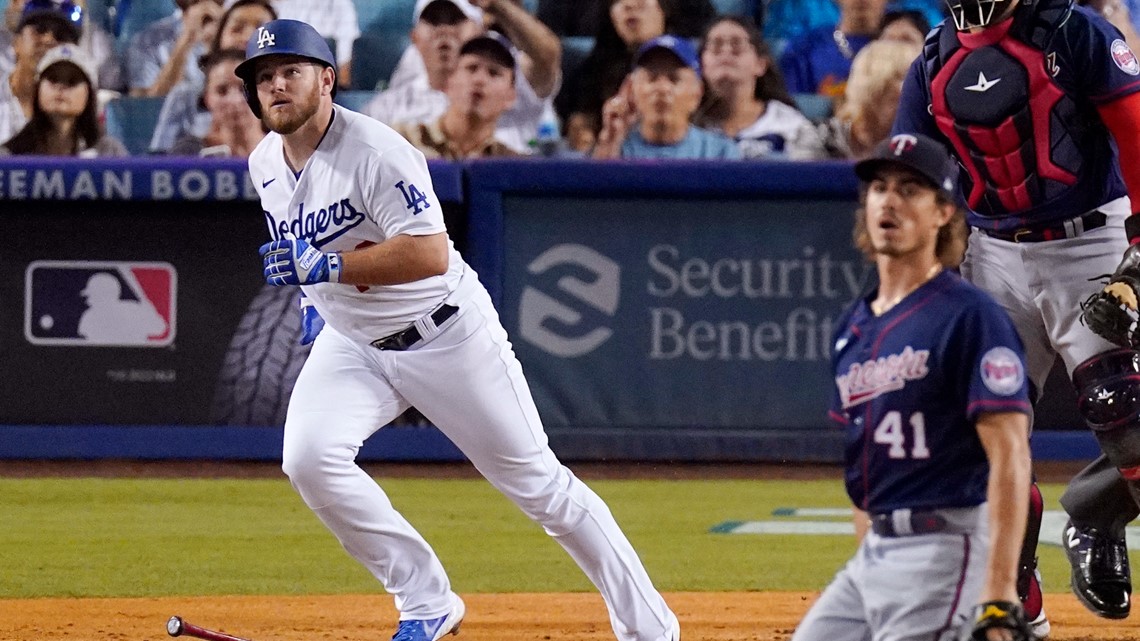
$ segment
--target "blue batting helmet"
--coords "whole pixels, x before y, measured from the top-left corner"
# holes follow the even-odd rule
[[[244,81],[247,101],[254,114],[260,118],[262,114],[257,95],[254,73],[256,62],[259,58],[274,55],[299,56],[332,68],[335,75],[336,69],[335,59],[327,42],[311,25],[300,21],[285,19],[277,19],[262,25],[251,37],[246,48],[246,59],[236,67],[235,74]],[[336,91],[336,84],[334,80],[333,95]]]

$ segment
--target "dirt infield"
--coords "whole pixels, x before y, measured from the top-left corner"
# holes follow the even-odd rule
[[[390,598],[383,595],[263,597],[188,597],[184,598],[0,600],[0,641],[158,641],[166,638],[165,621],[175,613],[198,625],[259,641],[379,641],[392,635],[396,614]],[[568,594],[465,594],[469,612],[456,641],[613,641],[601,597],[591,593]],[[683,623],[682,641],[784,641],[815,596],[810,593],[763,592],[737,593],[669,593],[667,599]],[[1050,595],[1046,603],[1053,625],[1053,641],[1109,641],[1140,640],[1140,621],[1113,622],[1094,618],[1069,595]]]

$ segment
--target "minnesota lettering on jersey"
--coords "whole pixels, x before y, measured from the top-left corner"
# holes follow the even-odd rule
[[[837,377],[836,381],[844,409],[858,405],[888,392],[902,389],[907,381],[923,379],[929,372],[927,362],[930,354],[929,350],[915,350],[908,345],[901,354],[893,354],[851,365],[847,373]]]
[[[275,240],[288,237],[303,239],[315,247],[320,248],[358,225],[366,219],[365,214],[354,207],[346,197],[325,207],[308,212],[304,212],[304,201],[298,205],[297,216],[286,220],[277,221],[269,211],[263,211]]]

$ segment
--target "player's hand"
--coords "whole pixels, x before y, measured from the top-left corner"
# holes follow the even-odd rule
[[[1137,325],[1140,293],[1140,245],[1131,245],[1126,251],[1119,266],[1114,273],[1108,276],[1108,283],[1081,304],[1081,321],[1098,335],[1115,344],[1130,348],[1140,347]]]
[[[1033,637],[1020,604],[1007,601],[996,600],[980,603],[975,609],[975,621],[970,638],[974,641],[1032,641]]]
[[[307,345],[313,342],[324,326],[325,322],[308,297],[302,292],[300,297],[301,325],[302,334],[300,340],[300,345]]]
[[[266,243],[259,248],[259,253],[263,259],[264,275],[267,283],[271,285],[308,285],[326,282],[340,282],[339,255],[334,253],[323,253],[302,239],[283,239]]]

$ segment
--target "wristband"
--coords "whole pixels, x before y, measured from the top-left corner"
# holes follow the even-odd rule
[[[1130,244],[1134,245],[1140,243],[1140,212],[1135,212],[1124,220],[1125,232]]]
[[[329,252],[327,255],[329,274],[329,282],[336,283],[341,283],[341,270],[342,266],[341,261],[341,256],[339,252]]]

